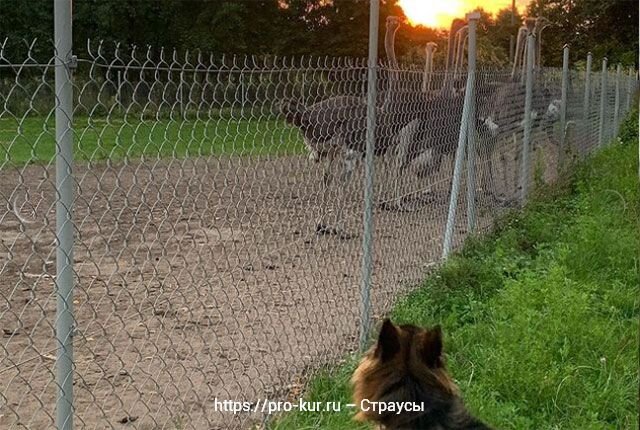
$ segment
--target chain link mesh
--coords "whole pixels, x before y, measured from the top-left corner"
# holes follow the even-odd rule
[[[361,248],[364,140],[366,125],[366,60],[341,58],[214,57],[202,54],[88,42],[86,55],[78,59],[73,75],[74,98],[75,258],[75,417],[82,428],[115,428],[125,422],[139,428],[243,428],[264,418],[259,412],[238,415],[213,411],[213,400],[297,399],[309,372],[325,363],[333,363],[357,345]],[[47,44],[4,42],[0,50],[0,288],[0,428],[42,428],[54,426],[56,344],[55,339],[55,123],[54,58],[46,58]],[[382,63],[379,68],[378,126],[376,130],[373,310],[375,319],[389,310],[391,304],[439,262],[467,75],[405,66],[399,70]],[[521,183],[553,182],[558,176],[560,158],[577,159],[598,148],[601,73],[592,73],[589,106],[584,106],[585,72],[570,71],[565,128],[559,124],[562,70],[546,68],[535,71],[531,164],[522,178],[522,147],[525,88],[508,70],[481,70],[477,72],[475,135],[477,231],[488,231],[496,218],[519,203]],[[614,135],[615,74],[609,73],[605,104],[606,142]],[[460,195],[454,242],[457,249],[469,234],[466,191]],[[628,111],[635,78],[622,75],[619,119]],[[461,189],[467,190],[467,168]]]

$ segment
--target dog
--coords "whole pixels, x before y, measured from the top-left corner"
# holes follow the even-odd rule
[[[351,379],[354,403],[359,410],[355,417],[356,421],[368,421],[377,424],[379,430],[491,430],[491,428],[472,416],[465,408],[456,385],[446,370],[443,355],[442,329],[438,326],[429,329],[425,329],[412,325],[395,325],[388,319],[384,319],[377,342],[366,354],[359,364]]]

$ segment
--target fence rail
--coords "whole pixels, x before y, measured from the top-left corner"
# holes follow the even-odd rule
[[[65,270],[73,274],[73,300],[61,304],[73,309],[73,417],[78,427],[113,428],[124,422],[138,428],[232,428],[265,419],[262,413],[227,414],[214,410],[214,400],[296,399],[309,372],[359,346],[364,178],[367,107],[376,111],[372,233],[373,275],[370,293],[372,318],[378,318],[440,261],[450,205],[458,216],[450,218],[450,249],[458,249],[471,231],[486,232],[501,214],[522,203],[523,191],[558,178],[561,156],[566,167],[612,139],[637,90],[636,73],[567,71],[530,65],[529,87],[508,70],[477,70],[472,81],[465,72],[429,71],[378,63],[377,96],[367,105],[367,62],[362,59],[214,58],[158,50],[97,46],[78,59],[35,59],[35,44],[28,44],[23,54],[10,54],[6,40],[0,54],[0,253],[0,428],[44,428],[56,425],[56,393],[65,389],[57,378],[60,292],[59,274]],[[61,239],[56,224],[56,206],[59,212],[70,211],[73,234],[73,260],[55,253]],[[63,102],[55,84],[56,69],[71,77],[73,123],[56,116]],[[476,144],[455,162],[464,112],[468,112],[466,132]],[[58,177],[72,167],[73,202],[64,206]],[[61,158],[60,134],[73,136],[74,162]],[[473,110],[464,110],[465,95],[474,93]],[[524,130],[529,129],[530,150],[523,151]],[[451,200],[452,187],[466,190]]]

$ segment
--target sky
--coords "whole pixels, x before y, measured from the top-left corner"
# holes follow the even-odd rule
[[[416,25],[420,24],[428,27],[445,29],[449,27],[453,19],[457,17],[464,17],[465,14],[479,7],[488,12],[495,13],[502,9],[511,7],[512,0],[399,0],[398,4],[402,7],[405,14],[412,25]],[[529,0],[516,0],[516,6],[521,12],[524,11]]]

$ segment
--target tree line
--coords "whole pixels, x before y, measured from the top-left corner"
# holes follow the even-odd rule
[[[173,48],[184,51],[197,49],[218,54],[256,54],[366,57],[368,44],[369,0],[73,0],[73,29],[74,53],[81,55],[86,51],[86,38],[103,39],[106,43]],[[543,15],[558,25],[544,34],[543,59],[545,65],[556,66],[560,64],[562,47],[566,42],[571,45],[572,60],[583,60],[589,50],[597,57],[608,56],[611,62],[621,62],[627,65],[637,64],[638,42],[638,2],[625,0],[532,0],[527,12],[531,16]],[[53,40],[53,2],[49,0],[1,0],[0,5],[0,40],[8,39],[5,55],[22,40],[30,40],[37,36],[41,41]],[[511,11],[507,9],[494,16],[483,12],[479,32],[479,62],[492,65],[505,65],[509,59],[509,40],[516,32],[522,17],[516,16],[516,26],[511,25]],[[422,61],[425,43],[433,41],[440,46],[435,60],[442,63],[446,46],[446,31],[405,24],[398,33],[396,47],[399,58],[406,61]],[[384,23],[388,15],[404,16],[396,0],[382,0],[380,10],[380,54],[384,57],[383,45]],[[50,54],[50,45],[38,44],[37,49]]]

